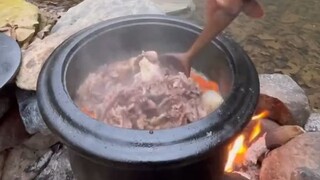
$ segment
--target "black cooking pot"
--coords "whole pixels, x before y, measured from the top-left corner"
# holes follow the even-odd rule
[[[227,146],[231,139],[237,135],[246,126],[254,112],[259,94],[259,83],[257,73],[254,66],[244,51],[233,41],[223,36],[218,37],[205,49],[201,53],[193,65],[194,68],[219,84],[221,93],[225,100],[223,104],[218,109],[201,120],[181,127],[154,131],[126,129],[114,127],[95,120],[87,116],[79,110],[73,101],[76,91],[88,74],[104,64],[138,55],[143,50],[154,50],[160,53],[185,51],[193,42],[201,30],[196,25],[162,15],[136,15],[127,17],[122,17],[100,23],[85,29],[69,38],[54,51],[42,69],[38,82],[38,100],[40,111],[44,120],[53,133],[60,137],[69,149],[71,165],[77,180],[167,180],[176,179],[193,180],[197,179],[206,180],[219,179],[223,173],[227,155]]]

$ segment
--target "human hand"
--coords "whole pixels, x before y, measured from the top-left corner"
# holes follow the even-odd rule
[[[250,17],[255,18],[259,18],[263,16],[264,12],[260,4],[255,0],[207,0],[206,13],[207,18],[211,16],[215,13],[219,11],[233,16],[237,16],[240,12],[243,12]]]

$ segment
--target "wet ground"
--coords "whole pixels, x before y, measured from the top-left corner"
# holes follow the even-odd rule
[[[242,15],[235,20],[226,31],[231,34],[234,39],[245,49],[255,64],[259,73],[281,73],[289,75],[293,78],[304,88],[308,95],[312,108],[316,111],[320,112],[320,10],[320,5],[319,0],[308,0],[304,1],[298,0],[283,0],[279,1],[261,0],[266,12],[265,18],[258,20],[254,20]],[[202,25],[203,4],[204,0],[194,0],[196,6],[196,10],[191,17]]]
[[[259,73],[281,73],[289,75],[297,81],[305,90],[308,95],[312,108],[316,111],[320,112],[320,11],[319,13],[320,5],[319,0],[308,0],[304,1],[298,0],[283,0],[279,1],[261,0],[266,12],[265,17],[259,20],[251,19],[243,15],[239,16],[230,26],[226,31],[244,48],[254,62]],[[54,11],[62,11],[82,0],[70,0],[66,1],[58,0],[28,0],[46,9],[50,9],[59,8]],[[204,0],[193,0],[196,6],[195,11],[191,13],[183,14],[182,17],[193,21],[199,24],[203,24],[203,12]]]

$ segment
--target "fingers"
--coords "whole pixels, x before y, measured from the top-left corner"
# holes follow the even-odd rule
[[[245,4],[243,8],[243,12],[248,16],[255,18],[261,18],[264,14],[264,12],[261,5],[257,2],[258,1],[253,0]]]
[[[241,10],[244,4],[245,3],[241,0],[216,0],[218,5],[226,11],[227,13],[232,14],[238,14]]]
[[[209,4],[210,5],[216,4],[216,7],[224,9],[224,11],[230,14],[236,15],[237,14],[241,11],[242,11],[247,15],[254,18],[259,18],[263,16],[264,14],[264,12],[261,5],[255,0],[246,0],[248,1],[240,0],[207,0]]]

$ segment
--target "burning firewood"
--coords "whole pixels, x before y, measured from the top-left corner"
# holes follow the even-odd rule
[[[226,163],[225,170],[227,172],[234,172],[232,171],[239,168],[236,167],[243,167],[243,165],[249,165],[249,164],[253,166],[257,165],[257,162],[260,156],[264,154],[264,152],[268,151],[265,144],[265,140],[264,134],[273,127],[277,127],[278,125],[265,118],[268,116],[269,112],[267,111],[263,111],[258,114],[252,117],[251,121],[244,130],[235,140],[231,145],[229,151],[228,159]],[[258,145],[252,145],[256,143]]]
[[[245,160],[243,164],[246,166],[255,165],[257,165],[259,160],[262,156],[268,152],[268,149],[266,145],[266,134],[265,134],[261,137],[250,146],[247,151],[245,156]]]
[[[292,125],[290,126],[283,126],[279,127],[276,129],[267,133],[265,138],[266,146],[269,150],[271,150],[279,147],[285,144],[292,139],[297,136],[305,132],[301,127]]]

